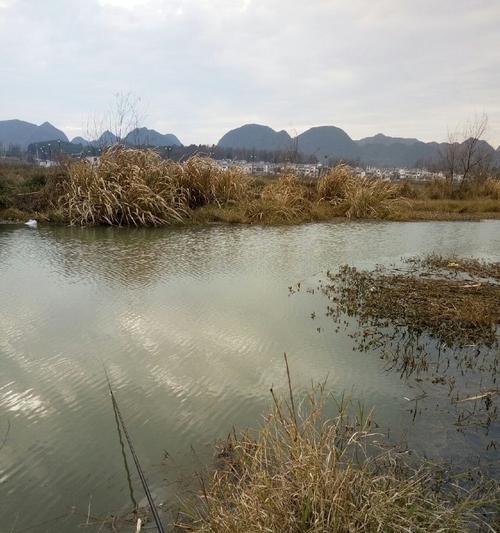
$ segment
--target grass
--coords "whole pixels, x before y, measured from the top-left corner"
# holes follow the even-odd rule
[[[348,218],[369,219],[387,218],[399,209],[405,202],[399,186],[393,183],[354,175],[347,165],[339,165],[318,180],[317,189],[321,201],[330,203],[334,206],[337,214]]]
[[[210,159],[196,156],[182,163],[162,159],[156,152],[115,146],[104,153],[97,165],[85,161],[69,163],[57,168],[45,169],[27,165],[0,164],[0,219],[21,220],[29,217],[78,225],[155,225],[218,222],[254,224],[291,224],[335,219],[440,220],[455,219],[500,218],[499,180],[489,179],[463,187],[451,187],[445,180],[424,184],[400,184],[357,176],[347,165],[339,165],[317,180],[307,180],[288,174],[271,179],[254,179],[238,169],[223,171]]]
[[[319,287],[329,300],[325,314],[334,321],[336,330],[343,328],[349,331],[357,351],[370,353],[386,361],[386,370],[395,370],[403,380],[411,380],[412,385],[423,392],[423,396],[439,397],[444,392],[448,398],[449,409],[456,417],[455,427],[488,434],[492,425],[496,423],[500,409],[497,379],[500,362],[500,263],[435,255],[406,259],[400,267],[378,267],[367,272],[347,265],[327,274],[327,281],[321,282]],[[494,437],[488,445],[496,446]],[[415,404],[414,417],[418,413]]]
[[[332,419],[324,416],[325,385],[314,388],[298,405],[289,380],[289,401],[279,401],[273,393],[274,407],[259,430],[234,433],[218,448],[216,467],[203,481],[198,501],[185,503],[176,528],[184,531],[221,533],[324,532],[448,532],[495,531],[485,524],[498,521],[499,489],[495,482],[484,482],[477,486],[462,485],[446,471],[418,460],[409,463],[407,456],[388,446],[383,437],[377,433],[370,414],[366,415],[360,410],[353,412],[352,405],[342,399],[337,404],[337,414]]]

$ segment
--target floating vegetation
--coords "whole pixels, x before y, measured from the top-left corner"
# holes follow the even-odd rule
[[[426,257],[406,259],[400,267],[377,267],[371,271],[363,271],[347,265],[341,267],[335,272],[328,272],[326,281],[320,287],[329,300],[326,314],[337,323],[337,327],[351,328],[353,318],[356,324],[351,334],[357,350],[376,353],[387,362],[388,369],[397,371],[404,380],[412,377],[419,383],[425,381],[433,385],[445,387],[450,402],[456,414],[456,424],[459,428],[475,426],[486,428],[487,433],[499,415],[497,378],[500,367],[499,334],[500,326],[500,264],[468,259],[431,255]],[[412,414],[416,417],[418,401]]]
[[[337,415],[330,419],[324,417],[325,394],[324,387],[316,387],[301,403],[294,399],[291,385],[288,401],[278,401],[273,392],[274,408],[259,431],[235,432],[219,447],[215,469],[203,483],[199,501],[186,506],[179,518],[178,528],[185,531],[250,533],[263,532],[347,532],[420,532],[441,531],[445,532],[494,531],[488,524],[495,524],[500,495],[498,483],[481,478],[473,481],[452,475],[448,470],[414,458],[411,465],[407,453],[388,446],[369,416],[353,412],[352,405],[343,399],[337,402]]]
[[[350,316],[358,316],[361,323],[379,327],[391,325],[405,326],[410,334],[428,333],[450,346],[476,344],[492,345],[498,341],[497,327],[500,323],[500,283],[494,279],[490,281],[484,279],[498,270],[498,264],[487,265],[481,270],[478,262],[468,262],[462,266],[477,275],[480,271],[484,274],[481,279],[450,278],[449,273],[460,273],[460,264],[452,259],[446,260],[432,257],[424,260],[412,260],[407,263],[415,268],[403,272],[379,267],[370,273],[345,265],[337,273],[329,273],[329,283],[322,288],[335,305],[329,312],[333,315],[342,312]],[[439,270],[447,269],[444,275]]]

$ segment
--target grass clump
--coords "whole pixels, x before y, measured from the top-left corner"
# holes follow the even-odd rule
[[[377,441],[382,437],[374,433],[370,416],[353,415],[348,402],[342,401],[337,404],[338,415],[328,420],[324,415],[325,387],[317,387],[296,409],[292,393],[288,402],[275,401],[273,410],[259,431],[231,435],[220,447],[217,458],[217,467],[203,486],[198,504],[187,508],[178,526],[182,530],[196,532],[266,533],[281,532],[420,532],[440,531],[461,532],[488,530],[479,511],[494,512],[499,502],[498,485],[485,483],[482,487],[457,487],[442,470],[423,464],[413,467],[403,461],[403,455]],[[489,514],[489,522],[496,520]]]
[[[164,160],[155,151],[133,149],[116,146],[103,153],[98,163],[80,162],[69,166],[67,179],[59,203],[70,224],[89,225],[107,224],[112,225],[160,225],[184,222],[192,217],[192,210],[211,205],[219,208],[240,202],[245,197],[250,181],[238,169],[225,172],[212,160],[196,156],[183,163]]]
[[[107,224],[112,225],[159,225],[182,221],[187,215],[187,199],[184,193],[179,191],[177,180],[170,164],[153,151],[127,149],[120,146],[116,146],[103,153],[98,164],[94,164],[84,161],[69,166],[67,179],[59,203],[70,224],[85,225]]]
[[[239,168],[233,168],[223,171],[214,160],[204,157],[194,156],[184,164],[177,164],[179,185],[187,194],[189,207],[193,209],[212,204],[219,208],[224,206],[236,204],[246,198],[251,181]]]
[[[306,186],[302,183],[293,175],[286,174],[281,176],[274,182],[265,185],[258,197],[249,203],[246,209],[246,216],[250,222],[267,223],[299,222],[310,219],[311,200],[309,191]]]
[[[355,175],[347,165],[338,165],[318,180],[317,189],[321,201],[326,201],[335,206],[338,215],[358,219],[368,218],[372,219],[387,218],[395,213],[400,207],[403,201],[399,186],[390,182]]]

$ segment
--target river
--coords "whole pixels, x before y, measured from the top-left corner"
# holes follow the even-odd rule
[[[288,287],[298,283],[313,287],[326,271],[346,262],[363,268],[400,261],[401,257],[433,252],[500,261],[500,221],[399,223],[391,222],[338,223],[275,227],[218,226],[151,229],[85,228],[0,226],[0,518],[0,530],[18,533],[31,526],[36,533],[78,531],[90,508],[92,516],[123,512],[131,507],[130,493],[102,364],[108,368],[122,412],[156,497],[168,506],[191,474],[210,460],[214,441],[225,436],[234,427],[257,426],[270,404],[269,387],[285,390],[284,351],[288,354],[294,385],[300,390],[328,376],[327,389],[339,395],[344,391],[375,409],[374,418],[395,437],[423,454],[442,459],[473,462],[477,456],[487,461],[499,460],[498,451],[483,446],[499,428],[494,426],[486,438],[478,432],[456,432],[452,415],[443,409],[414,419],[409,412],[408,397],[416,396],[413,384],[386,369],[379,358],[353,351],[352,339],[324,317],[325,297],[304,292],[291,295]],[[131,472],[136,499],[144,501],[137,476]]]

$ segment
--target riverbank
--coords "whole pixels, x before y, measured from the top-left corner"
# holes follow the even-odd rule
[[[475,220],[500,218],[500,180],[491,178],[459,186],[452,186],[444,181],[420,184],[385,182],[355,175],[346,165],[338,165],[317,180],[306,179],[288,174],[265,180],[248,176],[238,169],[223,171],[210,159],[195,157],[183,163],[163,160],[155,152],[115,147],[104,154],[97,166],[84,162],[67,164],[60,167],[45,169],[20,165],[4,165],[0,167],[0,221],[24,222],[28,217],[55,224],[152,226],[183,224],[203,224],[217,222],[241,224],[295,224],[343,219],[392,220]]]

